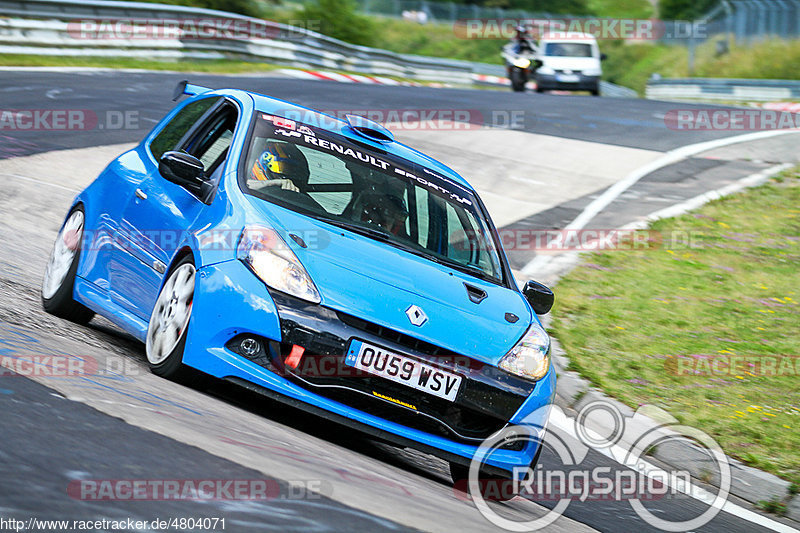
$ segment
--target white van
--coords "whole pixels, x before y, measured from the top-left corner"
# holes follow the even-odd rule
[[[605,54],[600,53],[595,36],[589,34],[567,33],[544,33],[539,40],[537,58],[542,64],[536,71],[535,78],[538,92],[550,90],[588,91],[595,96],[599,95],[599,81],[602,73],[601,60],[605,59]]]

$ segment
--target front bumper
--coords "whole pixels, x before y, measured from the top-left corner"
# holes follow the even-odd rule
[[[574,81],[563,81],[562,74],[541,74],[537,72],[536,77],[537,89],[546,90],[596,91],[599,90],[599,86],[600,76],[588,76],[581,74],[573,74],[578,78]]]
[[[220,378],[225,378],[301,408],[322,414],[392,442],[422,449],[451,461],[467,464],[482,440],[509,424],[523,423],[534,428],[544,428],[555,391],[555,375],[552,368],[545,378],[535,383],[511,375],[495,367],[451,352],[357,317],[277,293],[272,293],[240,262],[234,260],[201,268],[198,272],[193,314],[184,359],[185,364]],[[344,364],[343,359],[353,338],[429,363],[462,376],[462,385],[454,401],[450,402],[373,375],[366,374]],[[492,453],[486,465],[506,471],[530,464],[538,448],[536,441],[520,441]],[[247,337],[258,340],[261,347],[256,353],[245,353],[240,342]],[[299,361],[286,362],[294,346],[302,346],[306,351]]]

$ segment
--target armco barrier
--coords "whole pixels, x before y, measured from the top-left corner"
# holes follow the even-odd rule
[[[298,67],[320,68],[461,84],[472,83],[474,74],[505,76],[504,66],[394,53],[389,51],[349,44],[305,29],[220,11],[172,5],[108,0],[0,0],[0,54],[77,55],[171,59],[219,59],[234,57]],[[102,19],[143,20],[176,20],[191,19],[232,19],[264,29],[263,34],[275,38],[217,38],[210,40],[184,38],[164,39],[107,39],[75,38],[74,31],[77,21]],[[635,97],[635,91],[601,81],[601,92],[606,96]]]
[[[675,78],[669,79],[649,80],[646,89],[646,98],[651,99],[680,100],[695,100],[738,102],[760,102],[793,100],[800,101],[800,81],[788,80],[728,79],[704,78]]]
[[[220,11],[150,3],[101,0],[32,0],[18,1],[0,0],[0,16],[13,17],[0,20],[0,53],[39,53],[63,55],[72,54],[134,56],[214,58],[236,56],[295,66],[308,66],[457,83],[470,83],[473,67],[469,62],[400,54],[383,50],[349,44],[308,30]],[[280,35],[280,38],[259,38],[239,39],[219,38],[211,40],[185,39],[118,40],[74,38],[67,29],[70,21],[105,19],[170,19],[202,18],[233,19],[264,27],[267,35]]]

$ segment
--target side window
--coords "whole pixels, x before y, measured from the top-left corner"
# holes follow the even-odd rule
[[[203,163],[206,174],[210,176],[226,159],[228,150],[232,142],[234,130],[236,125],[237,117],[236,109],[232,105],[226,104],[200,127],[189,142],[182,147],[188,153],[195,156]]]
[[[160,159],[164,152],[175,149],[182,138],[190,129],[212,106],[218,102],[220,98],[205,98],[189,103],[176,115],[172,119],[157,135],[150,144],[150,150],[156,160]]]

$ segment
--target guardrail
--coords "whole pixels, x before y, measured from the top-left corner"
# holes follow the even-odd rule
[[[800,81],[788,80],[728,79],[704,78],[674,78],[670,79],[649,80],[646,89],[646,98],[651,99],[684,100],[701,100],[739,102],[767,102],[771,101],[800,100]]]
[[[14,17],[0,21],[0,53],[75,55],[136,56],[167,58],[221,58],[235,56],[294,66],[308,66],[437,81],[448,81],[456,83],[471,83],[473,66],[470,62],[393,53],[389,51],[354,45],[305,29],[215,10],[139,2],[125,2],[106,0],[34,0],[18,1],[0,0],[0,16]],[[199,39],[182,37],[172,39],[107,39],[75,38],[74,31],[77,21],[99,19],[178,20],[191,19],[226,19],[246,24],[253,34],[265,37]]]
[[[298,67],[321,68],[460,84],[471,84],[477,75],[505,76],[505,67],[498,65],[395,53],[390,51],[354,45],[306,29],[221,11],[173,5],[109,0],[0,0],[0,18],[0,33],[0,54],[76,55],[170,59],[222,59],[234,57]],[[228,20],[248,27],[247,37],[231,38],[223,33],[217,37],[203,39],[188,35],[177,23],[174,37],[144,38],[92,38],[91,32],[81,32],[81,21],[144,21],[165,23],[190,20]],[[601,81],[601,92],[607,96],[636,97],[635,91]]]

